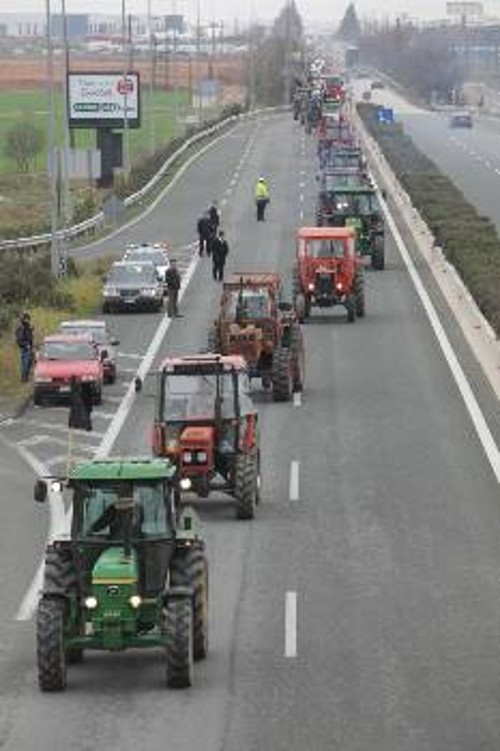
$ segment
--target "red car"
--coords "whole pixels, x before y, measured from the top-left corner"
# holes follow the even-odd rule
[[[43,343],[38,352],[34,373],[34,402],[37,406],[47,399],[68,398],[70,391],[70,381],[71,377],[77,377],[84,383],[90,383],[95,404],[100,404],[102,400],[102,389],[104,376],[103,363],[96,344],[89,335],[78,335],[56,334],[45,337]]]

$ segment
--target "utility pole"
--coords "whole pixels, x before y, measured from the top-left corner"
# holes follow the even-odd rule
[[[198,95],[198,121],[201,122],[202,118],[202,92],[200,72],[201,66],[201,21],[200,0],[197,0],[197,11],[196,34],[196,76]]]
[[[123,97],[124,105],[124,125],[123,148],[123,170],[125,178],[127,181],[130,170],[129,135],[128,120],[128,88],[127,84],[128,76],[128,68],[129,58],[127,46],[127,21],[125,4],[125,0],[122,0],[122,50],[124,71],[123,76],[124,93]]]
[[[70,223],[71,215],[69,182],[70,162],[70,154],[71,142],[69,124],[68,101],[68,95],[67,86],[69,70],[69,52],[68,31],[66,9],[66,0],[61,0],[62,28],[64,65],[64,72],[62,89],[63,99],[63,115],[64,143],[63,148],[62,171],[63,190],[62,191],[62,225],[66,230]],[[61,270],[64,275],[67,273],[67,239],[63,236],[60,244],[61,256],[60,260]]]
[[[51,240],[50,244],[51,260],[51,269],[53,276],[58,277],[60,272],[58,239],[57,235],[58,225],[58,197],[57,193],[58,163],[55,145],[55,105],[54,82],[54,67],[53,50],[51,5],[50,0],[46,0],[46,41],[47,63],[47,99],[48,105],[47,136],[48,163],[50,186],[51,208]]]
[[[149,41],[150,65],[150,87],[149,85],[150,103],[149,115],[150,121],[150,149],[152,156],[155,152],[156,148],[155,113],[154,99],[155,87],[155,52],[154,35],[152,22],[151,5],[151,0],[148,0],[147,9],[147,18]]]

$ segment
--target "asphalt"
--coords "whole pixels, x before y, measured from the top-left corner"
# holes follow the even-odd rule
[[[367,318],[349,326],[342,311],[323,312],[304,327],[307,357],[305,390],[300,404],[274,404],[257,391],[262,436],[263,498],[254,522],[237,523],[230,503],[220,498],[197,504],[204,522],[210,562],[210,656],[195,667],[195,686],[184,693],[164,690],[159,653],[90,654],[82,665],[70,669],[68,690],[62,695],[40,695],[36,683],[33,621],[14,620],[41,555],[47,527],[45,512],[30,502],[33,477],[18,457],[19,445],[56,470],[64,466],[65,409],[30,409],[20,420],[1,426],[0,462],[3,490],[0,511],[0,569],[4,586],[0,626],[0,747],[17,751],[109,748],[190,751],[293,751],[337,749],[344,751],[495,751],[499,738],[498,683],[500,600],[500,508],[498,487],[457,389],[392,239],[388,239],[386,272],[367,272]],[[212,198],[223,201],[223,220],[231,250],[227,271],[245,269],[290,270],[299,215],[312,222],[314,214],[314,144],[286,114],[257,124],[241,125],[184,174],[174,192],[136,228],[137,237],[153,241],[164,228],[181,247],[193,240],[193,220]],[[208,260],[201,258],[180,307],[184,317],[174,321],[158,354],[195,351],[204,345],[220,289],[211,279]],[[113,315],[113,326],[120,339],[122,373],[117,384],[108,388],[93,421],[103,435],[160,319],[158,315]],[[153,403],[147,382],[117,439],[112,453],[147,453]],[[272,199],[266,223],[255,223],[251,188],[261,172],[270,178]],[[483,384],[472,382],[481,405],[489,418],[492,402]],[[89,456],[103,436],[82,435],[78,450]],[[295,599],[297,608],[296,644],[286,603]],[[298,474],[297,500],[291,500],[292,466]],[[464,357],[469,357],[458,332],[452,331]],[[436,300],[448,328],[447,310]]]

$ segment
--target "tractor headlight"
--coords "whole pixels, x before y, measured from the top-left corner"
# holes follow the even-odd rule
[[[182,478],[180,481],[180,487],[181,489],[186,491],[190,489],[192,485],[190,478]]]
[[[336,288],[340,293],[343,289],[343,285],[342,282],[338,282],[335,286],[336,286]]]
[[[92,610],[96,609],[98,605],[98,601],[96,597],[94,596],[89,596],[85,598],[84,602],[85,606],[88,610]]]
[[[58,480],[55,480],[51,482],[50,489],[52,492],[61,492],[63,488],[63,486],[62,482]]]
[[[309,283],[308,286],[309,291],[314,291],[314,283]]]
[[[142,598],[138,595],[132,595],[129,599],[129,603],[132,608],[137,610],[140,606],[142,602]]]
[[[182,461],[187,464],[192,463],[193,459],[193,455],[192,452],[188,451],[184,451],[182,457]]]

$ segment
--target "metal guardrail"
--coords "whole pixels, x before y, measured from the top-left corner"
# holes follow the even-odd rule
[[[201,131],[185,141],[163,164],[159,170],[143,188],[124,199],[125,208],[131,207],[145,197],[156,185],[162,178],[171,165],[188,149],[197,142],[215,133],[232,122],[240,120],[251,119],[266,113],[271,113],[283,111],[290,108],[286,106],[265,108],[238,115],[233,115]],[[55,239],[65,241],[72,240],[92,230],[96,230],[104,224],[104,214],[101,210],[91,218],[65,229],[59,230],[55,233]],[[50,244],[52,237],[51,232],[29,237],[0,240],[0,250],[34,248]]]

